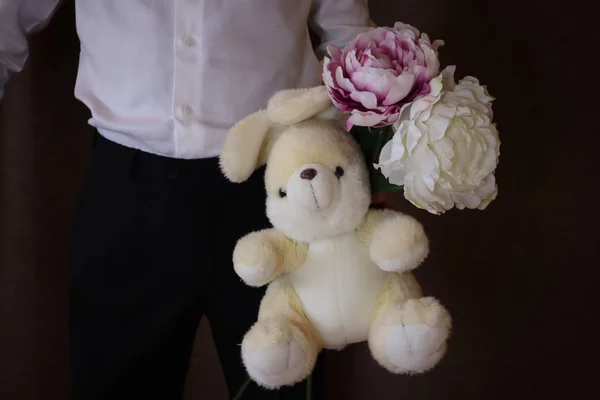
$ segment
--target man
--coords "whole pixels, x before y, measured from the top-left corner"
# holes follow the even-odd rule
[[[242,337],[255,320],[263,290],[246,287],[236,276],[230,262],[236,240],[248,232],[266,227],[262,178],[258,172],[250,182],[240,185],[228,184],[219,171],[217,158],[227,130],[240,119],[266,105],[268,98],[279,89],[312,86],[320,83],[319,59],[329,44],[343,45],[369,26],[367,0],[76,0],[76,22],[82,50],[74,95],[90,109],[90,124],[97,129],[91,167],[75,218],[71,291],[71,356],[73,400],[120,399],[180,399],[196,329],[202,315],[208,316],[230,395],[234,396],[247,379],[239,354]],[[11,72],[22,69],[28,54],[27,36],[47,24],[61,0],[3,0],[0,4],[0,97]],[[275,392],[249,386],[241,399],[304,398],[305,384]],[[307,24],[323,39],[316,53],[312,49]]]

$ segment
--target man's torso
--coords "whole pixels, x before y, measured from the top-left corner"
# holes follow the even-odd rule
[[[317,85],[320,80],[319,63],[312,49],[307,23],[311,0],[175,0],[167,1],[129,0],[77,0],[77,29],[81,44],[80,65],[74,94],[92,111],[90,122],[104,137],[126,146],[169,157],[184,158],[214,157],[218,154],[227,130],[240,119],[264,106],[271,95],[278,89]]]

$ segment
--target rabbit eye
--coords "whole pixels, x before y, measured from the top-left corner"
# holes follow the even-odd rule
[[[285,189],[280,188],[279,190],[279,194],[280,198],[284,198],[288,195],[287,194],[284,190]]]
[[[344,169],[342,167],[338,166],[335,170],[335,175],[339,178],[341,178],[344,174]]]

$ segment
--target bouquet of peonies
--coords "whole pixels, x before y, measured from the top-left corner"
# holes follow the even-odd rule
[[[449,66],[440,72],[438,49],[444,42],[438,41],[431,42],[428,36],[409,25],[398,22],[392,27],[378,27],[359,35],[343,49],[331,46],[323,65],[323,79],[333,104],[347,116],[346,127],[359,143],[371,168],[371,182],[374,196],[403,190],[406,199],[416,206],[435,214],[440,214],[453,208],[483,209],[496,198],[497,190],[494,174],[499,158],[500,139],[493,118],[491,103],[493,99],[475,77],[465,77],[456,84],[454,78],[455,66]]]

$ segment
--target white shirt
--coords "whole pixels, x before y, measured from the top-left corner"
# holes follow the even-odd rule
[[[189,159],[218,156],[227,129],[243,117],[265,106],[270,96],[279,89],[318,85],[321,81],[318,55],[312,49],[307,22],[323,41],[317,52],[322,54],[329,44],[344,45],[370,26],[367,0],[75,0],[77,32],[81,43],[80,63],[74,92],[76,97],[88,107],[91,113],[90,123],[104,136],[120,144],[163,156]],[[22,70],[28,55],[27,35],[46,26],[61,0],[0,0],[0,97],[11,72]]]

